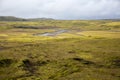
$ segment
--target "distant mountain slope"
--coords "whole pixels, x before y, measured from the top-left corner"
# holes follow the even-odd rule
[[[120,19],[100,19],[103,20],[114,21],[120,21]]]
[[[25,18],[20,18],[12,16],[0,16],[0,21],[34,21],[47,20],[56,20],[52,18],[27,18],[29,19]],[[97,20],[103,20],[108,21],[106,20],[111,21],[120,21],[120,18],[116,19],[94,19]],[[81,20],[83,19],[78,19]],[[93,20],[93,19],[92,18],[92,20]]]
[[[29,19],[19,18],[12,16],[0,16],[0,21],[33,21],[46,20],[55,20],[51,18],[33,18]]]
[[[26,19],[30,21],[34,21],[45,20],[55,20],[51,18],[32,18],[30,19]]]
[[[12,16],[0,16],[0,21],[26,21],[26,19],[14,17]]]

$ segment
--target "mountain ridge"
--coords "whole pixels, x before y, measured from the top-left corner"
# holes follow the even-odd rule
[[[0,21],[35,21],[48,20],[55,20],[57,19],[49,18],[44,18],[46,17],[38,18],[23,18],[12,16],[0,16]],[[118,19],[90,19],[91,20],[105,20],[116,21],[120,21],[120,18],[116,18]],[[79,19],[80,20],[85,20],[83,19]],[[77,19],[77,20],[78,20],[78,19]],[[89,19],[88,19],[88,20],[89,20]]]
[[[27,18],[29,19],[24,18],[20,18],[12,16],[0,16],[0,21],[34,21],[47,20],[55,20],[51,18]]]

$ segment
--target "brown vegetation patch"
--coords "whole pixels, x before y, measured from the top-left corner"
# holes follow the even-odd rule
[[[3,59],[1,60],[0,61],[0,67],[9,67],[13,62],[13,60],[11,59]]]

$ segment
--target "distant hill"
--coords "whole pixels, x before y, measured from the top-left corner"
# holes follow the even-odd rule
[[[114,21],[120,21],[120,19],[100,19],[103,20]]]
[[[26,21],[26,19],[14,17],[12,16],[0,16],[0,21]]]
[[[0,16],[0,21],[34,21],[47,20],[56,20],[52,18],[27,18],[29,19],[24,18],[20,18],[12,16]],[[95,19],[98,20],[105,20],[108,21],[106,20],[111,21],[120,21],[120,18],[116,19]],[[80,20],[82,20],[81,18]],[[93,20],[93,19],[92,18],[92,20]]]
[[[45,20],[55,20],[51,18],[32,18],[30,19],[26,19],[30,21],[34,21]]]
[[[31,18],[29,19],[19,18],[12,16],[0,16],[0,21],[34,21],[47,20],[55,20],[51,18]]]

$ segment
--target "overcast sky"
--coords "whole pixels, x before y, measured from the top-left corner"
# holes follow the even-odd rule
[[[30,18],[45,17],[59,19],[91,19],[114,18],[120,18],[120,0],[0,0],[0,16],[13,16],[26,18]]]

